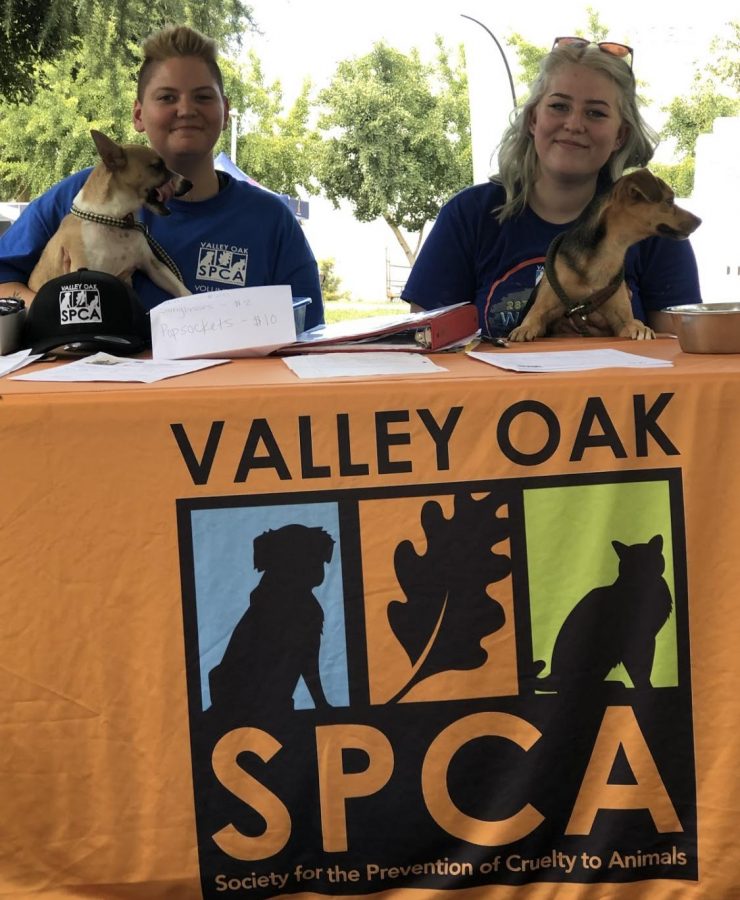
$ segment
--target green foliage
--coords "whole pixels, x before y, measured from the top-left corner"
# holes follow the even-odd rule
[[[714,120],[720,117],[740,115],[740,22],[729,23],[731,37],[724,39],[716,38],[712,43],[712,49],[715,54],[713,61],[704,71],[696,70],[693,88],[689,95],[676,97],[664,110],[669,114],[660,136],[675,139],[676,152],[681,159],[669,174],[676,179],[677,187],[669,178],[662,175],[680,196],[689,196],[693,190],[695,148],[698,135],[712,132]]]
[[[2,14],[2,23],[0,27],[0,96],[15,102],[33,96],[37,86],[36,66],[59,55],[77,32],[77,22],[74,4],[57,0],[2,0],[0,7]]]
[[[550,47],[539,46],[529,43],[521,34],[514,32],[506,39],[506,43],[515,50],[518,60],[518,68],[519,76],[517,80],[519,85],[526,91],[538,75],[540,61],[545,54],[549,52]],[[525,101],[527,97],[519,97],[520,104]]]
[[[323,301],[328,302],[340,301],[350,299],[350,292],[341,290],[341,280],[335,270],[335,258],[326,258],[318,260],[320,278]]]
[[[737,115],[740,111],[740,100],[728,96],[719,92],[712,80],[697,80],[694,89],[688,97],[677,97],[665,108],[669,115],[662,132],[662,137],[672,137],[676,139],[676,152],[682,155],[693,155],[698,134],[711,132],[714,119],[718,117]]]
[[[65,52],[54,62],[44,63],[40,68],[40,75],[48,87],[39,89],[33,103],[24,105],[0,102],[0,114],[3,124],[0,134],[0,191],[2,195],[20,200],[32,199],[58,180],[83,167],[97,162],[98,158],[89,130],[94,127],[119,141],[141,140],[131,126],[131,111],[135,91],[134,74],[113,59],[104,74],[97,74],[97,60],[92,60],[88,45],[79,48]]]
[[[402,301],[379,302],[364,300],[355,301],[351,300],[338,300],[325,307],[325,320],[327,324],[374,316],[408,315],[409,310],[408,304]]]
[[[38,66],[55,60],[81,43],[95,52],[89,58],[95,61],[95,73],[100,76],[113,62],[131,66],[138,58],[136,46],[150,33],[167,24],[183,23],[192,25],[220,42],[240,36],[246,23],[252,24],[252,10],[241,0],[211,0],[207,3],[195,3],[189,0],[62,0],[0,0],[2,23],[0,30],[0,97],[13,102],[30,101],[39,87],[44,87],[43,76],[39,78]]]
[[[310,95],[311,83],[306,80],[298,97],[288,111],[284,113],[282,87],[279,81],[266,85],[261,63],[255,53],[250,50],[247,66],[243,74],[240,87],[241,99],[238,103],[231,94],[232,107],[242,113],[239,131],[237,161],[240,168],[272,190],[296,195],[300,186],[310,193],[321,137],[308,125],[312,107]]]
[[[651,161],[650,169],[654,174],[664,180],[673,190],[676,196],[680,198],[687,198],[692,194],[693,190],[695,170],[695,156],[686,156],[676,164],[663,164]]]
[[[721,82],[729,86],[736,94],[740,94],[740,22],[728,22],[729,37],[718,37],[712,43],[711,49],[714,61],[708,68],[711,73]]]
[[[22,200],[33,199],[58,180],[83,167],[97,163],[97,154],[89,133],[91,128],[97,128],[118,141],[142,141],[146,139],[134,131],[131,121],[131,111],[135,94],[135,81],[140,59],[140,39],[130,41],[107,59],[102,70],[100,44],[114,40],[116,23],[111,19],[104,38],[100,38],[100,22],[91,23],[91,33],[99,37],[77,42],[55,60],[37,65],[33,75],[39,86],[33,102],[21,104],[0,100],[0,192],[2,196]],[[251,95],[238,66],[221,58],[226,92],[236,110],[245,111]],[[284,189],[283,181],[273,186],[263,170],[252,174],[267,185],[279,191]],[[229,150],[230,134],[227,128],[216,150]],[[290,158],[289,150],[285,150],[282,157]],[[269,158],[270,150],[266,147],[263,154]]]
[[[426,222],[436,217],[442,203],[452,194],[472,181],[472,164],[467,86],[462,49],[459,63],[454,67],[440,40],[435,64],[424,63],[415,49],[408,56],[382,42],[373,45],[372,52],[360,58],[341,62],[331,83],[318,97],[324,108],[318,124],[325,137],[317,172],[322,189],[337,207],[342,199],[349,201],[359,222],[368,222],[381,217],[389,224],[411,261],[415,253],[406,244],[400,229],[420,234]]]

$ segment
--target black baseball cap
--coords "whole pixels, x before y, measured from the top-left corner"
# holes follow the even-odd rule
[[[119,278],[104,272],[82,269],[75,272],[54,278],[42,285],[28,308],[24,325],[22,344],[34,353],[45,353],[55,349],[82,353],[103,351],[126,355],[138,352],[150,344],[151,332],[149,320],[132,288]]]

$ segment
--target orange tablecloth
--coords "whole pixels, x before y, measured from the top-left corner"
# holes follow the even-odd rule
[[[686,355],[668,338],[644,345],[613,341],[607,346],[673,360],[673,367],[533,375],[509,373],[453,353],[433,357],[447,371],[434,376],[300,381],[279,359],[243,360],[152,385],[50,384],[0,379],[0,735],[0,897],[165,900],[207,897],[358,896],[419,900],[448,896],[518,900],[726,900],[739,895],[735,828],[740,809],[740,694],[736,686],[740,560],[736,512],[740,505],[739,357]],[[583,347],[579,341],[552,341],[532,349]]]

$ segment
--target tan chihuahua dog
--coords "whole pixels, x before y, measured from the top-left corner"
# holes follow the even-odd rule
[[[99,131],[90,130],[101,159],[74,199],[72,211],[63,218],[58,229],[49,241],[29,278],[28,285],[34,291],[53,278],[81,268],[107,272],[131,284],[132,273],[139,268],[158,286],[174,296],[185,296],[191,293],[182,282],[175,266],[163,250],[151,239],[147,240],[144,226],[135,220],[134,215],[143,206],[160,215],[170,215],[164,201],[174,196],[181,196],[193,187],[190,182],[168,169],[163,159],[152,149],[138,144],[118,144]]]
[[[655,335],[651,328],[634,318],[629,292],[624,280],[624,259],[629,246],[649,236],[664,236],[679,240],[685,239],[702,223],[700,218],[674,204],[674,194],[669,186],[646,169],[638,169],[620,178],[605,197],[595,200],[573,227],[553,240],[547,252],[544,275],[535,289],[522,322],[509,334],[509,340],[516,342],[531,341],[548,334],[602,335],[606,332],[631,339],[652,339]]]

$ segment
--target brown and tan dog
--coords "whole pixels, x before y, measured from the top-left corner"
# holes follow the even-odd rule
[[[509,340],[516,342],[532,341],[547,334],[579,333],[585,335],[603,335],[607,333],[633,339],[651,339],[655,335],[650,327],[634,318],[628,290],[624,280],[624,259],[629,246],[647,237],[662,236],[684,240],[702,223],[700,218],[674,204],[674,194],[669,186],[646,169],[638,169],[619,179],[605,197],[595,201],[585,212],[577,224],[554,240],[548,249],[544,275],[536,288],[522,322],[509,334]]]
[[[153,149],[137,144],[118,144],[100,132],[92,130],[91,134],[101,158],[74,199],[72,211],[65,216],[44,250],[28,281],[29,287],[35,291],[52,278],[83,268],[110,273],[130,284],[133,272],[139,268],[158,286],[174,296],[185,296],[191,293],[176,274],[176,269],[164,252],[155,245],[165,262],[155,256],[141,224],[136,222],[134,215],[144,206],[160,215],[170,215],[164,201],[174,196],[181,196],[191,188],[190,182],[168,169],[163,159]]]

